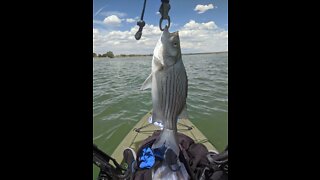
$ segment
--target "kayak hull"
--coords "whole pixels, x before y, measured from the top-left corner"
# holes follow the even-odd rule
[[[130,130],[130,131],[123,140],[117,147],[114,151],[112,155],[111,155],[116,161],[121,163],[123,159],[123,150],[129,147],[136,151],[137,151],[141,144],[141,142],[153,134],[154,131],[159,130],[160,130],[160,127],[153,124],[149,123],[148,119],[151,115],[153,113],[149,112]],[[178,132],[182,133],[188,136],[193,139],[196,143],[201,143],[205,146],[206,146],[209,151],[212,151],[218,153],[217,149],[214,146],[203,134],[189,119],[180,119],[178,122],[177,126]]]

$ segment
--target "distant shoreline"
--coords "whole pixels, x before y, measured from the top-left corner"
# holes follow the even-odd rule
[[[211,52],[197,53],[185,53],[181,55],[195,55],[208,54],[215,54],[228,53],[228,51],[222,51],[220,52]]]
[[[149,56],[153,56],[153,54],[122,54],[118,55],[115,55],[114,58],[125,57],[136,57]],[[219,52],[211,52],[195,53],[184,53],[181,55],[197,55],[212,54],[217,54],[228,53],[228,51],[223,51]],[[106,58],[104,57],[93,57],[96,58]]]

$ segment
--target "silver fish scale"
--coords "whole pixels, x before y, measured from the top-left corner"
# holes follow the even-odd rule
[[[165,128],[176,130],[177,128],[177,120],[178,116],[181,112],[186,104],[187,92],[187,77],[185,69],[181,58],[177,63],[170,67],[162,70],[155,73],[155,79],[157,83],[158,90],[156,93],[158,102],[153,102],[153,119],[156,121],[162,121]]]

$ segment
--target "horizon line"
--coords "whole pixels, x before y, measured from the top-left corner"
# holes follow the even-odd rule
[[[217,51],[215,52],[198,52],[186,53],[182,53],[182,55],[199,54],[206,54],[221,53],[225,53],[229,51]],[[148,53],[144,54],[114,54],[115,56],[120,55],[153,55],[153,53]],[[99,54],[101,53],[94,53],[98,55]]]

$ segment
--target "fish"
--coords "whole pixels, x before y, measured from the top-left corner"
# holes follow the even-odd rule
[[[168,177],[176,177],[181,180],[181,173],[185,175],[185,172],[180,172],[168,173],[168,166],[172,170],[171,165],[183,166],[181,171],[185,171],[184,166],[179,161],[179,153],[180,151],[177,138],[177,123],[178,117],[186,111],[186,102],[188,90],[188,80],[186,71],[183,63],[180,44],[179,31],[170,33],[166,25],[156,45],[153,53],[151,73],[141,86],[141,90],[145,90],[151,88],[152,102],[153,111],[152,112],[152,121],[153,123],[157,122],[163,124],[163,128],[161,133],[152,146],[152,149],[160,149],[165,147],[166,151],[163,155],[166,157],[163,163],[163,167],[157,169],[163,173],[166,170]],[[175,162],[168,162],[167,159],[175,159]],[[155,173],[156,178],[158,174],[160,173]]]

